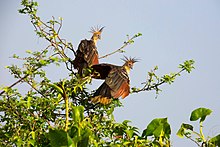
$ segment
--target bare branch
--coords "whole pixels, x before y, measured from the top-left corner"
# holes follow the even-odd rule
[[[133,43],[134,42],[133,38],[134,39],[142,35],[143,34],[139,33],[135,35],[131,38],[129,39],[128,37],[128,40],[124,42],[124,45],[120,47],[120,48],[116,50],[111,53],[107,54],[103,56],[99,57],[99,59],[105,58],[118,52],[125,52],[123,49],[127,46]]]

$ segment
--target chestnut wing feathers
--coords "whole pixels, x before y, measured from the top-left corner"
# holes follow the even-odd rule
[[[116,67],[118,68],[114,68],[109,74],[105,81],[105,83],[109,86],[111,90],[111,94],[113,98],[119,98],[121,96],[123,98],[124,98],[129,95],[130,91],[130,84],[129,86],[130,81],[127,73],[124,68],[122,68]]]
[[[100,75],[100,76],[96,78],[101,79],[105,78],[105,82],[98,88],[94,95],[94,97],[91,101],[95,103],[99,102],[103,104],[107,104],[111,102],[111,98],[117,98],[121,97],[124,98],[129,95],[130,91],[129,80],[128,74],[124,68],[120,66],[117,66],[109,64],[100,64],[92,66]]]

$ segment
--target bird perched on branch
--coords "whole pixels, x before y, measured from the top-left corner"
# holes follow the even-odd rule
[[[134,68],[133,67],[133,64],[138,61],[137,59],[133,58],[129,58],[125,57],[125,59],[121,59],[125,62],[122,66],[111,65],[113,64],[108,64],[102,63],[104,64],[99,64],[91,66],[92,67],[94,71],[92,77],[92,78],[99,79],[105,79],[105,80],[102,84],[96,91],[91,99],[91,102],[96,103],[100,103],[105,105],[110,103],[112,99],[113,98],[117,98],[121,97],[124,98],[129,95],[130,91],[130,82],[129,77],[130,69]]]
[[[101,34],[104,27],[98,28],[100,27],[95,27],[97,28],[91,28],[91,31],[89,31],[93,34],[90,40],[85,39],[81,41],[76,52],[76,56],[74,62],[73,60],[73,65],[75,69],[77,69],[79,74],[82,76],[83,72],[83,68],[84,69],[93,65],[98,64],[99,64],[99,58],[97,49],[96,45],[98,40],[101,39]]]

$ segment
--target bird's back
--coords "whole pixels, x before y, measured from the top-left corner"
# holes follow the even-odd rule
[[[73,61],[74,68],[80,70],[81,72],[83,68],[86,68],[99,63],[98,56],[98,52],[94,42],[91,40],[86,40],[86,39],[81,41],[78,47],[78,50],[76,52],[76,56],[74,62]]]

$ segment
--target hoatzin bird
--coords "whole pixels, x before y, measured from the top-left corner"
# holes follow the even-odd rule
[[[130,69],[134,68],[133,67],[133,64],[138,61],[138,60],[134,58],[130,58],[124,57],[126,58],[121,60],[125,61],[124,65],[120,66],[112,65],[113,64],[108,64],[102,63],[104,64],[99,64],[91,66],[92,67],[94,71],[92,77],[96,79],[105,79],[105,80],[102,84],[96,91],[91,99],[91,102],[96,103],[100,103],[105,105],[110,103],[112,99],[113,98],[117,98],[121,97],[124,98],[129,95],[130,91],[130,82],[128,74],[130,73]]]
[[[99,27],[95,28],[91,28],[91,31],[89,32],[93,33],[93,35],[90,40],[85,39],[81,41],[76,52],[76,56],[74,62],[73,60],[73,64],[74,68],[78,70],[79,75],[83,76],[82,75],[83,73],[83,69],[84,69],[93,65],[98,64],[99,64],[97,47],[96,46],[98,40],[101,39],[101,34],[104,27],[98,28]]]

